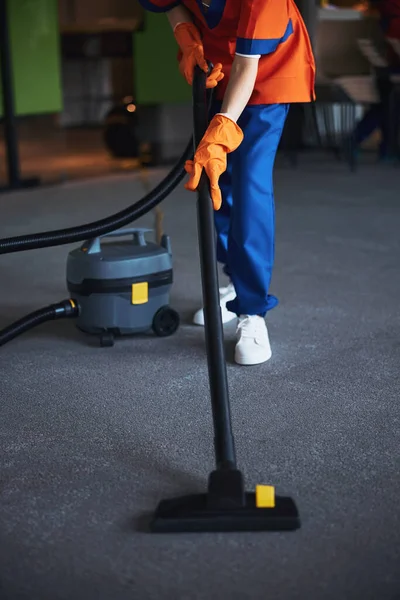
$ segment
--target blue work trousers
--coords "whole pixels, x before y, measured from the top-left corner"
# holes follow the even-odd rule
[[[276,104],[272,105],[248,105],[238,120],[238,124],[244,132],[244,140],[237,150],[228,155],[227,170],[220,178],[220,185],[223,199],[221,209],[215,212],[215,224],[217,232],[217,257],[235,287],[236,298],[227,304],[227,308],[238,315],[264,315],[278,304],[278,299],[269,293],[274,260],[275,242],[275,213],[273,183],[273,170],[276,154],[289,108],[288,104]],[[211,116],[221,110],[221,104],[216,104],[213,108]]]

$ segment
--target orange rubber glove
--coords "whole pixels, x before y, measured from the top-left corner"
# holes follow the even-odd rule
[[[213,68],[210,74],[207,78],[206,83],[206,88],[213,88],[217,86],[220,81],[224,78],[224,73],[222,72],[222,68],[223,68],[221,63],[217,63]]]
[[[227,166],[227,154],[237,149],[241,143],[244,136],[242,131],[236,123],[224,115],[217,114],[213,118],[195,153],[193,161],[186,161],[185,170],[190,176],[189,180],[185,186],[186,190],[195,191],[198,187],[203,169],[204,168],[210,182],[211,196],[213,204],[214,210],[219,210],[222,203],[222,198],[221,191],[219,187],[219,178],[224,171],[225,173]]]
[[[204,56],[204,50],[203,45],[199,31],[193,23],[180,23],[175,27],[174,34],[180,50],[178,57],[179,61],[179,68],[181,73],[185,78],[188,84],[192,86],[195,66],[199,66],[204,72],[208,72],[208,66]],[[207,79],[206,87],[211,88],[216,87],[219,81],[223,79],[224,75],[222,72],[222,64],[217,63],[214,67]]]

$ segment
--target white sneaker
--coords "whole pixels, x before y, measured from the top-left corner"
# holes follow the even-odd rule
[[[268,361],[272,355],[267,327],[264,318],[257,316],[252,316],[244,315],[240,317],[237,329],[237,343],[235,351],[235,363],[248,366],[259,364]]]
[[[234,287],[231,282],[228,286],[219,290],[220,294],[220,301],[222,320],[224,324],[229,322],[233,320],[233,319],[237,319],[237,315],[227,310],[226,303],[232,300],[236,297],[236,293]],[[204,313],[203,309],[199,309],[195,314],[193,318],[193,323],[200,326],[205,326]]]

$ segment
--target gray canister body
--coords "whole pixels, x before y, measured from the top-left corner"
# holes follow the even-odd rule
[[[163,235],[161,246],[145,239],[145,233],[152,230],[142,229],[123,229],[89,241],[69,253],[67,264],[67,284],[70,295],[79,305],[80,311],[77,323],[78,328],[88,333],[99,334],[106,331],[119,335],[127,335],[145,331],[154,326],[154,316],[162,309],[168,307],[170,291],[173,279],[172,260],[169,238]],[[131,239],[120,239],[127,236]]]

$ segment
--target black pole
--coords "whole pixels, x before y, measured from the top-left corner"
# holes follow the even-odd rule
[[[8,21],[7,0],[0,0],[0,40],[1,72],[3,103],[3,113],[8,175],[9,187],[19,187],[20,181],[20,175],[18,149],[17,129],[14,105],[14,85],[12,73],[11,55],[9,34]]]
[[[211,201],[207,176],[203,172],[198,190],[197,210],[198,214],[198,231],[202,280],[205,324],[205,334],[214,429],[215,456],[217,469],[223,468],[236,469],[236,459],[230,412],[228,385],[224,345],[223,327],[221,315],[217,265],[213,206]],[[206,74],[197,68],[193,83],[194,149],[196,149],[208,126],[208,107],[206,87]]]

